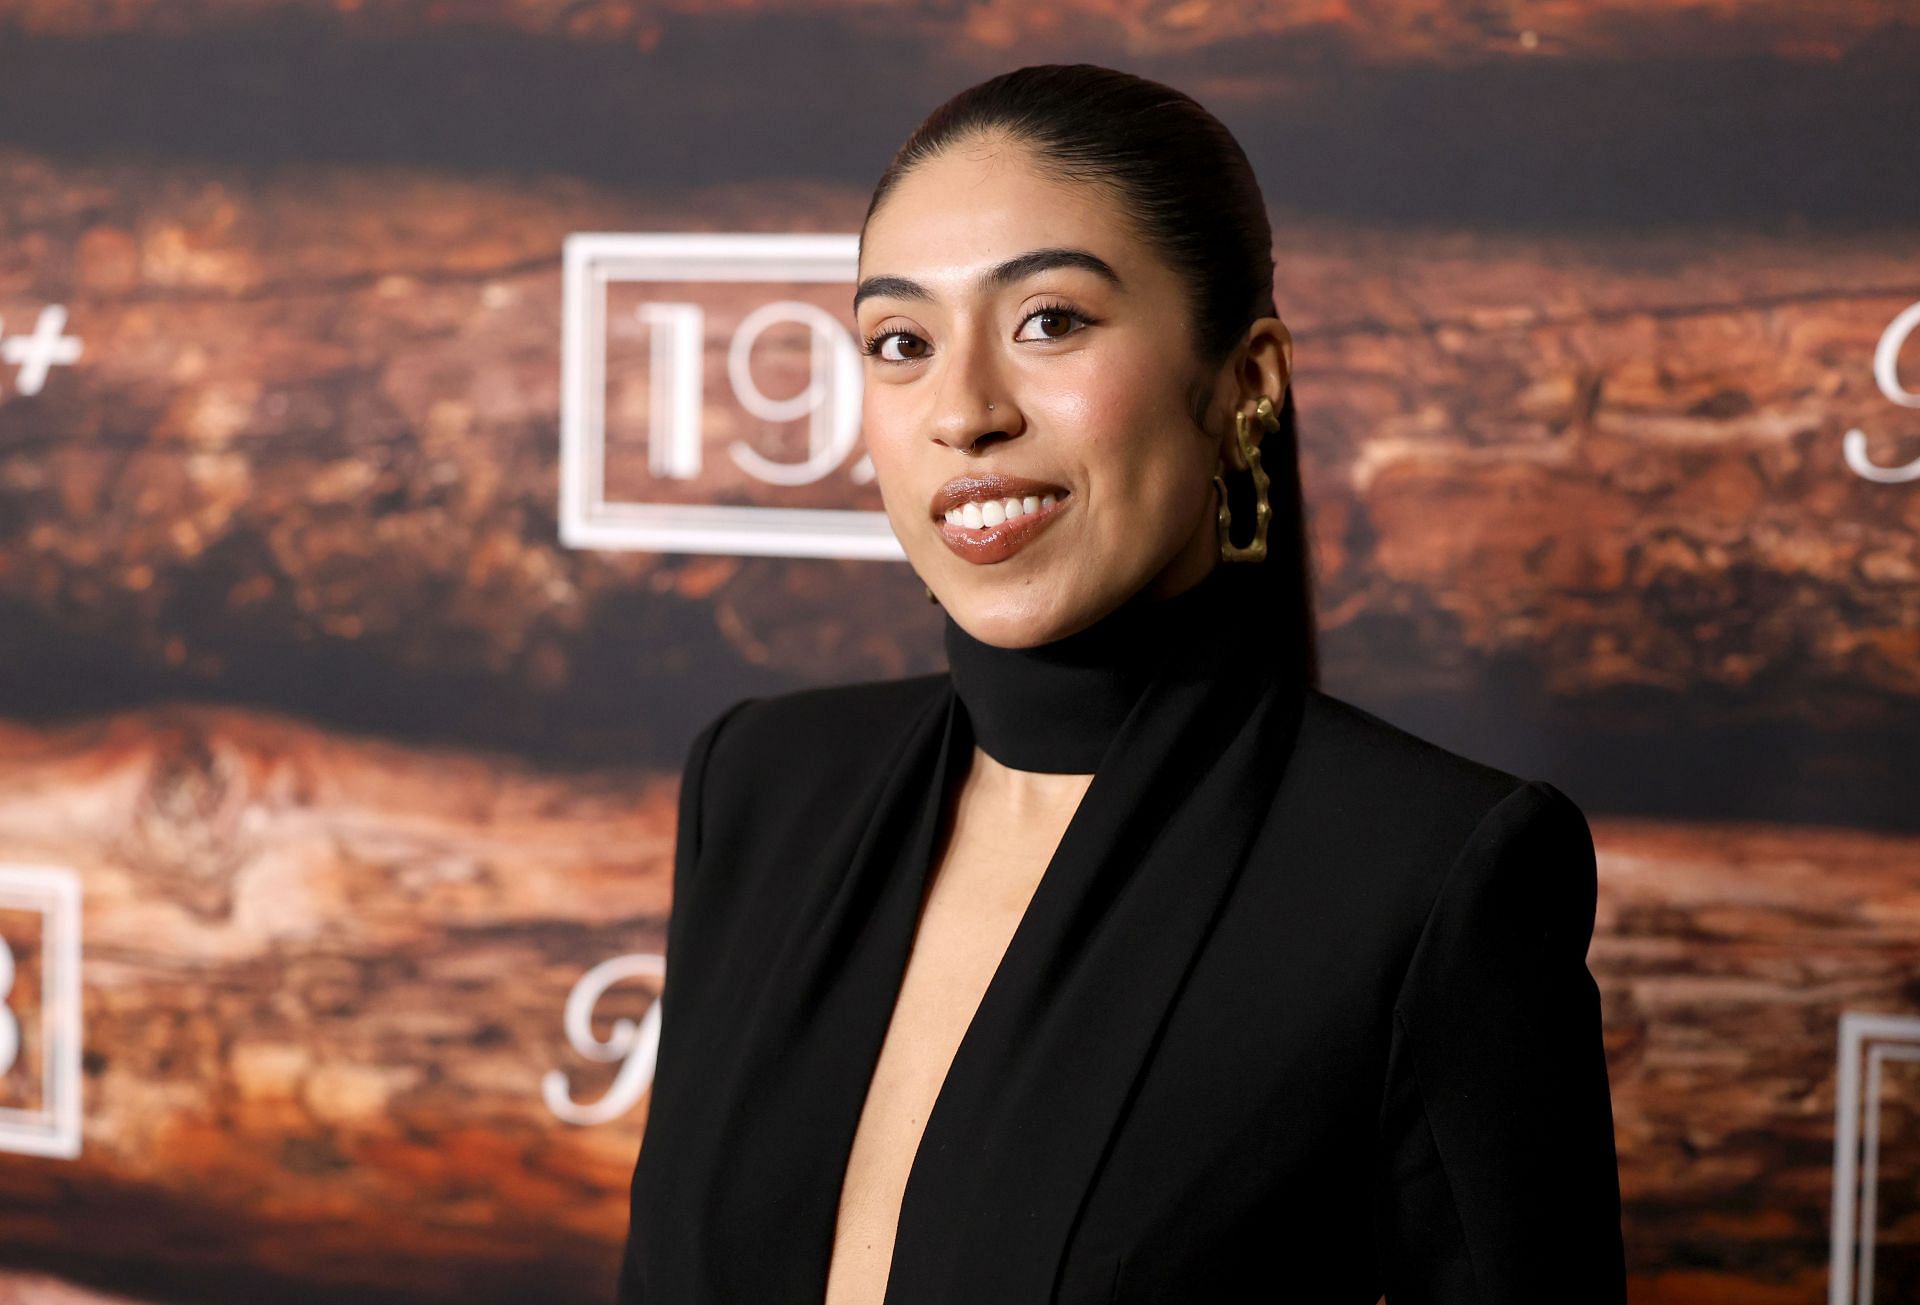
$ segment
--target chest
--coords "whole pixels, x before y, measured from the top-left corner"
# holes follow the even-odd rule
[[[1130,800],[1078,804],[1041,828],[991,804],[940,808],[927,799],[964,767],[965,743],[951,734],[939,767],[906,769],[884,783],[846,780],[791,805],[717,803],[683,936],[680,1013],[668,1020],[655,1132],[636,1185],[635,1216],[654,1293],[684,1301],[823,1299],[834,1305],[907,1301],[1051,1300],[1070,1305],[1236,1297],[1184,1289],[1249,1274],[1290,1290],[1305,1266],[1363,1263],[1340,1236],[1365,1227],[1364,1179],[1392,988],[1405,956],[1380,916],[1406,860],[1387,838],[1406,821],[1330,821],[1356,804],[1317,790],[1277,803],[1251,782],[1217,790],[1188,783],[1203,759],[1165,748],[1179,804],[1150,784],[1107,785]],[[1283,1231],[1293,1253],[1272,1254]],[[1243,815],[1256,827],[1242,850]]]
[[[828,1282],[827,1305],[858,1305],[883,1299],[901,1202],[923,1131],[959,1046],[1065,830],[1082,788],[1059,795],[1068,800],[1036,805],[1023,814],[962,787],[938,844],[909,957],[857,1124],[842,1185]]]

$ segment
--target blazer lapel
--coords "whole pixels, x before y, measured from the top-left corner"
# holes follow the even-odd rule
[[[933,693],[887,752],[876,754],[870,784],[836,797],[846,813],[830,835],[812,847],[794,847],[790,873],[802,889],[770,957],[741,958],[754,979],[702,1017],[727,1031],[728,1045],[710,1047],[702,1093],[680,1102],[672,1143],[676,1180],[694,1212],[683,1254],[692,1282],[675,1298],[705,1302],[818,1301],[824,1288],[845,1162],[916,929],[924,868],[930,860],[950,773],[957,701],[948,690]]]
[[[1262,825],[1297,735],[1305,688],[1283,677],[1269,677],[1223,653],[1172,669],[1148,689],[1112,742],[1041,881],[961,1044],[930,1116],[906,1188],[886,1300],[892,1305],[1050,1300],[1083,1200],[1185,974],[1205,940]],[[971,745],[963,729],[948,739],[950,753]]]
[[[1260,660],[1271,645],[1242,631],[1211,631],[1148,687],[1111,742],[961,1041],[926,1126],[904,1193],[886,1299],[889,1305],[957,1305],[1050,1300],[1082,1204],[1164,1020],[1260,829],[1294,745],[1305,687]],[[652,1280],[677,1301],[818,1301],[824,1288],[846,1159],[909,956],[949,791],[974,743],[965,710],[948,680],[905,723],[858,788],[836,796],[845,814],[816,846],[793,848],[795,899],[766,957],[742,958],[740,985],[704,1007],[700,1023],[712,1030],[696,1054],[700,1084],[674,1096],[672,1131],[655,1163],[655,1180],[671,1191],[684,1241],[657,1249]]]

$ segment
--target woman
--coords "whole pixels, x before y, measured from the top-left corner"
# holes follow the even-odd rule
[[[1187,96],[1130,75],[1083,65],[1022,68],[961,93],[919,127],[878,185],[863,231],[855,310],[866,351],[865,432],[890,523],[943,615],[950,672],[738,702],[698,734],[684,774],[657,1076],[635,1181],[620,1297],[627,1302],[870,1305],[1231,1301],[1568,1305],[1625,1300],[1617,1175],[1597,988],[1584,962],[1595,913],[1595,861],[1584,816],[1559,790],[1455,755],[1319,691],[1291,394],[1292,340],[1273,309],[1270,229],[1247,159],[1223,127]]]

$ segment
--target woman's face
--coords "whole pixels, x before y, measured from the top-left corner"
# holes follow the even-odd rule
[[[1217,558],[1212,482],[1231,415],[1230,369],[1204,375],[1195,356],[1187,290],[1171,269],[1127,227],[1104,188],[1050,179],[1023,146],[978,141],[952,148],[906,175],[871,218],[862,240],[856,308],[859,335],[866,343],[863,428],[889,521],[915,570],[962,628],[989,644],[1023,648],[1081,630],[1143,588],[1169,596],[1202,577]],[[1210,435],[1193,420],[1196,383],[1207,406]],[[1002,521],[1010,497],[1022,513]]]

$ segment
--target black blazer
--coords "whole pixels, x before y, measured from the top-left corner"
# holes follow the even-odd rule
[[[1124,887],[1051,901],[1045,879],[962,1044],[915,1159],[896,1246],[889,1305],[1292,1301],[1323,1305],[1619,1305],[1625,1298],[1619,1191],[1599,993],[1585,962],[1595,918],[1596,862],[1584,815],[1559,789],[1466,759],[1321,691],[1297,693],[1285,774],[1252,817],[1253,838],[1232,875],[1193,883],[1129,917]],[[945,673],[745,700],[712,721],[693,742],[684,774],[658,1070],[635,1178],[619,1298],[627,1305],[789,1305],[820,1300],[844,1160],[909,945],[917,902],[887,874],[859,884],[838,877],[883,837],[924,852],[931,842],[872,814],[906,802],[920,755],[970,745],[954,731],[951,681]]]

